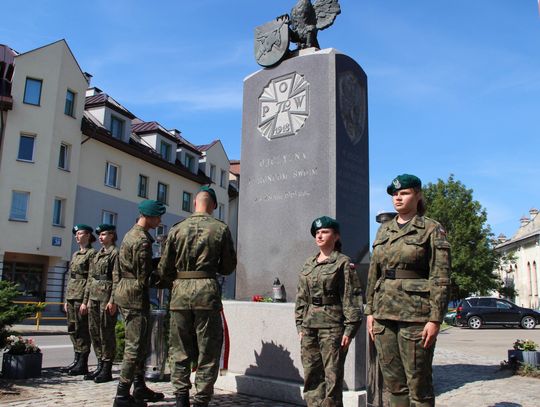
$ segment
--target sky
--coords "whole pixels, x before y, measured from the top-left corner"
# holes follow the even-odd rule
[[[489,224],[494,234],[512,236],[519,228],[519,219],[533,207],[540,208],[540,147],[540,14],[537,0],[340,0],[342,11],[332,27],[318,34],[321,48],[335,48],[353,58],[362,66],[368,77],[371,240],[376,232],[375,214],[391,208],[391,200],[385,191],[388,184],[399,173],[413,173],[426,183],[448,178],[450,174],[474,191],[473,195],[487,211]],[[242,97],[244,78],[259,69],[253,54],[254,28],[290,11],[296,0],[161,0],[95,0],[91,1],[25,0],[1,5],[0,42],[22,53],[61,39],[66,40],[83,70],[93,74],[92,84],[110,95],[144,121],[159,121],[165,128],[178,128],[184,137],[196,144],[205,144],[215,139],[222,141],[230,159],[239,159],[241,152]]]

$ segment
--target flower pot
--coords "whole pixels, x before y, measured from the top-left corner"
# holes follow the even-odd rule
[[[2,377],[5,379],[24,379],[37,377],[41,377],[42,357],[43,357],[42,353],[38,353],[17,355],[13,355],[8,353],[4,353],[2,367]]]
[[[540,366],[540,352],[536,351],[508,350],[508,361],[515,360],[519,362],[529,364],[535,366]]]

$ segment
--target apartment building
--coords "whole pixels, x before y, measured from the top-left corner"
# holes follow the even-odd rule
[[[229,160],[219,139],[201,147],[191,144],[177,129],[167,129],[154,120],[146,123],[109,95],[96,87],[89,87],[91,75],[83,73],[65,40],[61,40],[34,50],[20,54],[5,46],[0,46],[0,110],[1,116],[0,151],[0,275],[3,279],[17,282],[26,300],[63,301],[67,270],[72,252],[77,248],[70,231],[75,223],[85,223],[95,226],[101,223],[115,223],[120,239],[132,227],[138,215],[137,204],[144,199],[158,199],[167,205],[167,212],[162,218],[162,223],[154,233],[157,241],[154,248],[155,254],[159,254],[161,241],[172,225],[193,213],[193,199],[201,185],[212,185],[216,190],[219,204],[214,216],[227,222],[229,207],[228,182]]]

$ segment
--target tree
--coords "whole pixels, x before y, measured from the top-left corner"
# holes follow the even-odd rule
[[[36,313],[37,311],[41,309],[41,306],[32,304],[22,305],[14,304],[13,300],[21,294],[17,289],[17,284],[2,280],[0,280],[0,348],[3,348],[5,343],[5,339],[9,334],[7,328],[16,323],[20,322],[29,316]]]
[[[478,201],[474,200],[472,189],[467,189],[460,181],[456,181],[451,174],[446,182],[440,179],[435,183],[428,183],[423,190],[427,206],[426,216],[439,221],[445,230],[451,247],[452,269],[452,299],[463,298],[472,294],[484,295],[500,288],[500,280],[494,272],[498,262],[498,257],[492,246],[493,235],[487,222],[487,215],[485,210]]]

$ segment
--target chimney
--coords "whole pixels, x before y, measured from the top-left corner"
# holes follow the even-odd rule
[[[530,218],[524,215],[520,219],[520,223],[521,227],[523,227],[527,225],[530,221]]]
[[[169,133],[175,137],[178,138],[181,136],[181,132],[177,129],[172,129],[168,130]]]
[[[539,210],[535,208],[531,208],[529,211],[531,221],[532,220],[538,215],[539,211]]]
[[[497,237],[497,242],[499,243],[503,243],[507,241],[508,240],[506,236],[502,233]]]
[[[85,72],[83,73],[88,83],[88,85],[90,85],[92,77],[94,76],[87,72]]]

